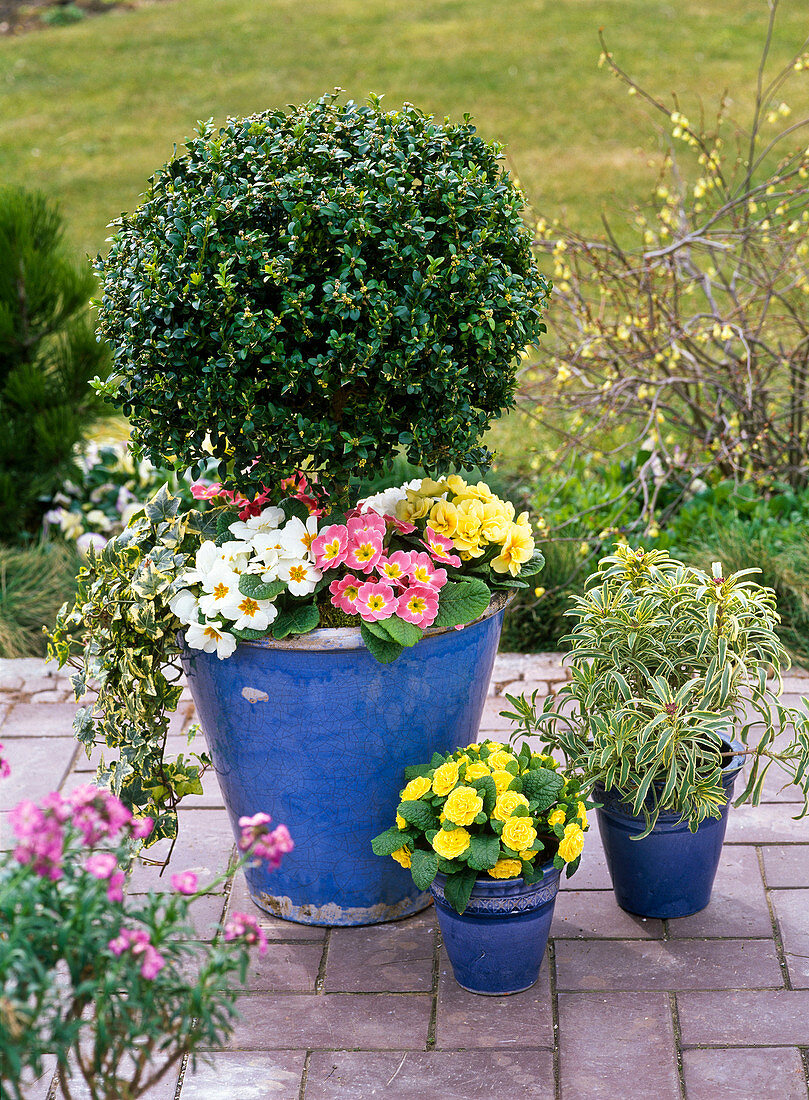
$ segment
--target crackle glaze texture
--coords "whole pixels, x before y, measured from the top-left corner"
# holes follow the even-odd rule
[[[389,665],[378,664],[355,633],[352,649],[342,637],[338,648],[308,649],[242,643],[226,661],[200,651],[185,651],[183,663],[235,835],[239,816],[264,811],[289,828],[296,846],[275,872],[256,866],[246,871],[250,896],[259,907],[274,915],[305,924],[356,925],[396,919],[425,908],[430,896],[416,890],[409,873],[392,860],[373,856],[370,839],[393,824],[406,765],[429,762],[434,751],[450,751],[476,739],[503,618],[503,609],[464,628],[428,636]]]
[[[686,823],[675,813],[661,814],[652,832],[641,840],[632,839],[644,830],[644,818],[636,816],[612,793],[597,787],[592,796],[603,805],[596,813],[603,846],[617,902],[626,911],[647,918],[674,918],[688,916],[700,911],[708,905],[721,854],[735,781],[744,763],[744,756],[736,755],[721,775],[727,799],[719,818],[710,817],[701,822],[695,833],[690,832]],[[730,744],[736,754],[745,746],[735,740]]]

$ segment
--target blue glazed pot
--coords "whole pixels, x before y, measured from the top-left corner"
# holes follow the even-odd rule
[[[735,780],[744,763],[744,756],[738,754],[744,747],[741,742],[731,741],[730,746],[735,755],[721,774],[727,798],[720,818],[706,818],[693,834],[677,813],[661,814],[652,832],[641,840],[631,840],[646,827],[643,818],[635,816],[616,796],[596,786],[592,797],[605,805],[596,811],[600,833],[617,902],[623,909],[640,916],[654,918],[674,918],[692,915],[708,905],[721,853]]]
[[[475,883],[467,908],[461,915],[447,903],[444,892],[445,875],[438,874],[431,887],[443,940],[457,983],[472,993],[493,996],[503,996],[524,991],[537,982],[547,943],[561,873],[550,863],[543,865],[544,878],[529,886],[522,878],[505,880],[481,878]]]
[[[186,649],[181,658],[236,837],[239,817],[262,811],[288,826],[296,847],[274,872],[262,865],[245,869],[251,899],[269,914],[300,923],[333,926],[370,924],[404,917],[427,906],[430,895],[415,888],[409,871],[372,853],[371,838],[393,825],[405,766],[428,762],[436,750],[445,753],[476,740],[502,624],[505,600],[496,597],[485,616],[459,630],[433,631],[389,665],[380,665],[365,647],[358,629],[323,629],[279,642],[240,643],[232,657],[221,661],[213,654]]]

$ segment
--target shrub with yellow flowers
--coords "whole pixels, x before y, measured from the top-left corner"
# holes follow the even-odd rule
[[[568,877],[578,868],[588,823],[587,810],[592,804],[583,800],[578,779],[566,776],[552,756],[534,753],[526,742],[517,751],[489,739],[445,755],[435,754],[428,765],[407,767],[394,825],[371,841],[376,855],[389,856],[410,870],[417,888],[426,891],[439,871],[447,877],[444,889],[448,903],[462,914],[477,878],[522,879],[529,884],[543,878],[543,865],[551,861],[557,869],[565,868]]]

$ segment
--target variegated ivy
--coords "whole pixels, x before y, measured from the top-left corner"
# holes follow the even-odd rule
[[[578,622],[564,641],[570,645],[571,680],[538,716],[533,700],[509,697],[522,733],[539,733],[549,748],[563,751],[569,771],[582,776],[587,790],[597,783],[614,792],[646,822],[645,836],[663,810],[681,814],[693,831],[704,818],[718,815],[727,798],[721,780],[727,741],[735,737],[742,741],[751,764],[738,802],[760,800],[763,781],[771,763],[776,762],[804,795],[803,817],[809,798],[809,715],[778,703],[782,669],[789,659],[774,630],[778,620],[774,592],[752,581],[753,568],[725,577],[718,562],[710,574],[671,559],[666,553],[618,546],[614,554],[603,559],[568,613]]]

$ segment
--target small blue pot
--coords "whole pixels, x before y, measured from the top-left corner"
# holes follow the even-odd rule
[[[443,940],[457,983],[472,993],[493,996],[503,996],[525,991],[537,982],[547,943],[561,873],[550,863],[543,865],[544,878],[528,886],[522,878],[505,880],[481,878],[475,884],[467,907],[461,915],[447,903],[444,892],[446,876],[438,874],[431,887]]]
[[[744,748],[741,742],[733,741],[729,744],[735,755],[722,772],[722,781],[727,797],[720,818],[706,818],[693,834],[677,813],[661,814],[652,832],[641,840],[630,839],[645,829],[644,818],[636,816],[612,793],[596,786],[592,797],[604,806],[596,811],[600,833],[617,902],[624,909],[639,916],[665,919],[692,915],[708,905],[721,853],[735,780],[746,758],[738,753]]]
[[[325,629],[279,642],[240,643],[232,657],[221,661],[213,654],[186,649],[181,657],[235,835],[239,836],[238,818],[264,811],[289,828],[295,845],[275,872],[262,865],[245,869],[251,899],[267,913],[299,923],[332,926],[369,924],[401,918],[429,905],[429,895],[415,888],[409,871],[372,853],[371,838],[393,825],[406,765],[428,763],[436,750],[445,753],[476,740],[502,624],[505,601],[497,597],[483,618],[463,628],[432,632],[389,665],[379,664],[365,647],[358,629]]]

